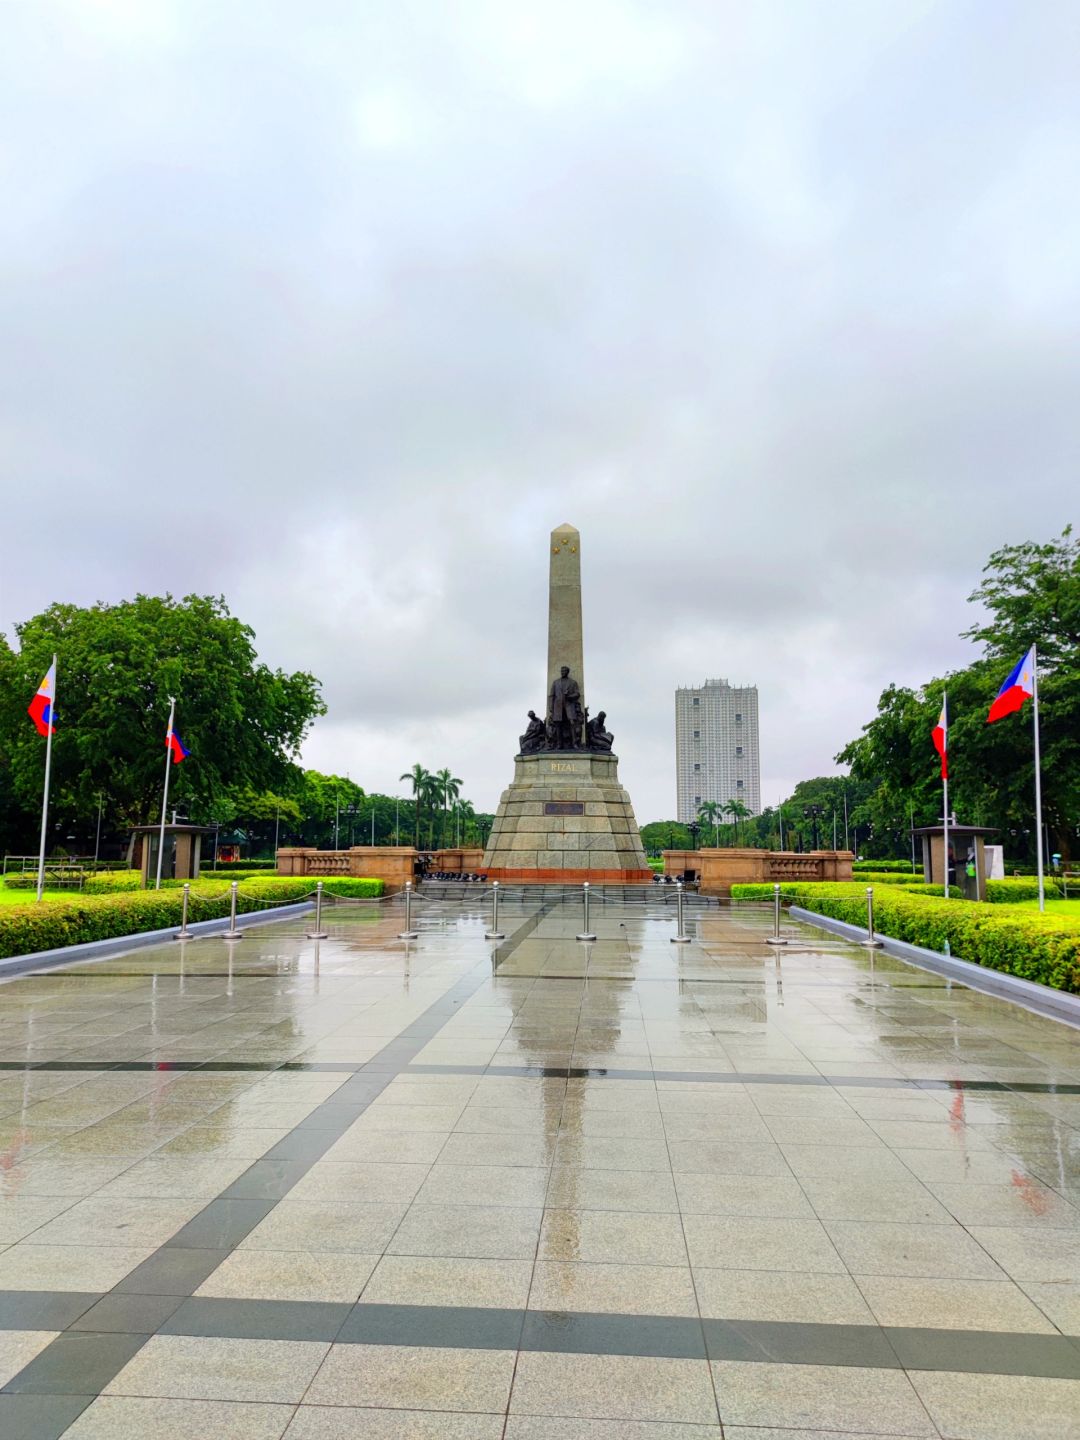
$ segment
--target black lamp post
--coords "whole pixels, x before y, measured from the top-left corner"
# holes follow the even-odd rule
[[[820,848],[818,824],[823,813],[822,806],[814,804],[804,807],[804,817],[812,822],[812,849],[816,851]]]
[[[698,836],[701,828],[698,821],[693,820],[686,826],[691,838],[691,848],[697,850]]]

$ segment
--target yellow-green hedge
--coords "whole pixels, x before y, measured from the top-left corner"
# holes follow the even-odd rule
[[[105,895],[80,895],[64,905],[29,904],[6,906],[0,911],[0,959],[98,940],[119,937],[180,925],[183,894],[177,888]],[[315,888],[310,880],[269,876],[240,883],[238,887],[238,912],[249,913],[276,903],[300,900]],[[203,887],[195,881],[190,894],[189,923],[228,916],[230,906],[229,884]],[[372,898],[384,893],[384,882],[379,879],[338,877],[324,881],[324,892],[359,898]]]
[[[915,891],[891,886],[875,892],[875,926],[883,935],[941,952],[948,943],[950,953],[958,958],[1073,993],[1080,993],[1080,922],[1070,917],[1010,911],[989,903],[962,902],[926,894],[927,886]],[[857,882],[830,884],[786,884],[781,887],[782,896],[815,913],[864,927],[866,920],[866,886]],[[736,885],[732,887],[732,900],[772,898],[772,885]]]

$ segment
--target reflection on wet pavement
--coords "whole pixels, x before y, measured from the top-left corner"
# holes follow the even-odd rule
[[[0,985],[0,1435],[98,1437],[190,1434],[311,1440],[348,1435],[590,1440],[822,1435],[1080,1437],[1080,1034],[1062,1025],[802,926],[782,954],[766,948],[766,913],[712,908],[692,914],[692,945],[671,946],[674,919],[660,905],[597,904],[594,944],[574,941],[581,915],[547,898],[503,905],[504,943],[487,942],[479,903],[421,903],[418,940],[401,942],[398,907],[356,904],[331,911],[329,940],[311,943],[295,920],[248,931],[245,940],[173,943]]]

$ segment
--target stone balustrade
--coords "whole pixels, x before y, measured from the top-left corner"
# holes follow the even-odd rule
[[[757,884],[790,881],[814,882],[851,880],[853,855],[851,851],[823,850],[806,853],[779,852],[735,847],[693,850],[664,850],[664,874],[698,881],[703,893],[727,894],[733,884]]]
[[[316,879],[325,877],[346,876],[383,879],[387,892],[397,891],[414,878],[418,853],[414,846],[386,847],[357,846],[346,850],[331,851],[308,847],[288,847],[277,850],[277,874],[289,876],[309,876]]]

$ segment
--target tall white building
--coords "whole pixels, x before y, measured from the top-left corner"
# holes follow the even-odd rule
[[[700,805],[708,800],[724,804],[731,800],[741,800],[754,815],[761,811],[758,706],[757,686],[732,687],[727,680],[709,679],[699,688],[680,688],[675,691],[676,727],[677,819],[684,824],[697,818]]]

